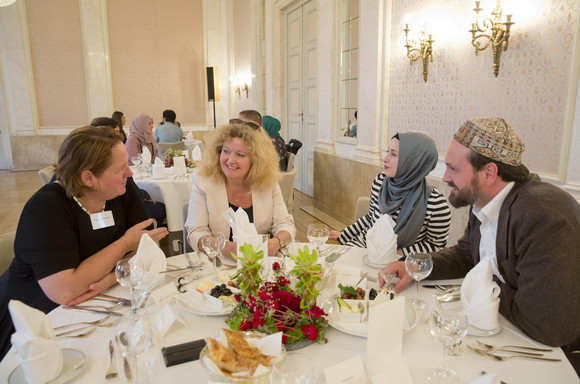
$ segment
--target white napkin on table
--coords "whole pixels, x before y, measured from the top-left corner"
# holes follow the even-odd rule
[[[152,174],[153,178],[158,179],[164,178],[166,177],[165,172],[165,167],[164,163],[160,158],[156,157],[154,165],[152,167]]]
[[[466,313],[469,325],[485,330],[493,330],[497,328],[499,324],[498,314],[500,301],[499,296],[501,288],[493,281],[492,275],[493,275],[490,258],[483,258],[466,276],[461,287],[461,300]]]
[[[55,336],[53,328],[50,325],[44,313],[21,302],[16,300],[9,301],[9,309],[16,332],[11,337],[11,341],[16,353],[17,360],[21,364],[25,378],[27,383],[44,383],[52,380],[60,374],[63,364],[63,359],[61,350]]]
[[[199,145],[196,145],[191,154],[191,159],[195,161],[198,161],[202,159],[202,153]]]
[[[398,260],[397,249],[397,234],[396,236],[393,229],[395,224],[392,219],[388,214],[385,214],[376,221],[372,228],[367,231],[366,240],[368,252],[368,258],[372,263],[381,264],[386,264],[390,262]]]
[[[134,279],[139,282],[139,288],[149,290],[155,286],[164,279],[164,275],[159,273],[166,270],[166,258],[163,252],[147,233],[142,235],[142,236],[136,253],[129,262],[131,266],[131,279]],[[140,273],[133,273],[135,269]]]
[[[142,146],[142,158],[143,164],[151,164],[152,162],[152,155],[148,147],[144,146],[143,148]]]
[[[173,158],[174,162],[174,168],[175,172],[174,172],[176,176],[184,176],[187,172],[185,162],[185,157],[181,156],[177,156]]]
[[[192,131],[188,131],[190,132],[186,135],[186,141],[192,141],[194,140]]]

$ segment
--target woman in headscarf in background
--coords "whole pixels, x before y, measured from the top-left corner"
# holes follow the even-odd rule
[[[281,126],[281,124],[279,120],[271,116],[266,115],[262,117],[262,121],[263,127],[270,137],[278,155],[280,159],[280,168],[283,172],[287,170],[287,152],[286,145],[279,133]]]
[[[137,156],[142,153],[143,147],[147,147],[151,154],[151,161],[153,164],[156,154],[157,146],[157,142],[152,134],[153,130],[153,119],[148,115],[144,114],[140,114],[131,122],[130,129],[130,133],[125,144],[129,155],[129,165],[133,165],[132,158]]]
[[[341,231],[331,231],[329,238],[351,246],[366,247],[366,235],[368,231],[382,215],[389,214],[395,223],[394,231],[397,236],[397,253],[405,256],[410,253],[433,252],[445,247],[448,238],[450,222],[450,209],[443,194],[427,183],[426,177],[436,166],[438,159],[438,152],[434,141],[431,136],[423,132],[408,132],[395,135],[392,139],[387,153],[383,160],[384,170],[374,179],[371,190],[369,213]]]

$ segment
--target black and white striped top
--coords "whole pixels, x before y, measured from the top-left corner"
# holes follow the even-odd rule
[[[411,253],[432,252],[437,251],[446,246],[449,233],[451,215],[449,207],[445,196],[434,187],[432,187],[432,191],[428,198],[425,218],[423,226],[418,236],[416,243],[408,247],[402,248],[404,255]],[[372,184],[369,208],[369,213],[356,221],[351,225],[343,229],[337,240],[342,244],[366,248],[366,236],[367,232],[381,216],[378,203],[379,192],[386,176],[382,171],[374,180]],[[400,210],[398,210],[390,216],[396,222]]]

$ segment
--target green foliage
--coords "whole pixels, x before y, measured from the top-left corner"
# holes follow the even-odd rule
[[[317,282],[321,280],[319,274],[321,271],[321,266],[317,264],[318,256],[317,251],[313,249],[311,253],[307,245],[303,250],[298,249],[298,255],[294,256],[290,256],[295,263],[295,267],[289,272],[292,274],[299,280],[296,284],[295,289],[296,293],[301,297],[301,308],[306,309],[310,308],[315,305],[319,291],[315,286]]]
[[[356,296],[357,294],[357,293],[354,287],[350,286],[342,286],[342,283],[341,285],[340,282],[338,286],[341,292],[341,294],[343,293],[347,293]]]
[[[240,247],[240,253],[242,254],[237,256],[232,253],[232,257],[240,262],[241,267],[238,271],[236,280],[238,283],[243,297],[256,296],[262,280],[260,273],[261,266],[260,261],[264,256],[264,252],[260,251],[256,252],[251,244],[245,244]]]

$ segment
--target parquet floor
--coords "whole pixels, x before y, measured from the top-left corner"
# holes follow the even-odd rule
[[[36,171],[26,171],[20,172],[0,171],[0,234],[16,231],[18,222],[23,206],[27,201],[42,185],[39,177]],[[297,236],[296,241],[301,242],[308,242],[306,232],[309,224],[321,222],[299,208],[303,206],[311,206],[313,202],[312,198],[295,190],[293,213],[297,230]],[[181,233],[173,233],[170,239],[167,239],[161,243],[161,247],[168,256],[178,253],[174,251],[171,243],[173,239],[181,239]]]

